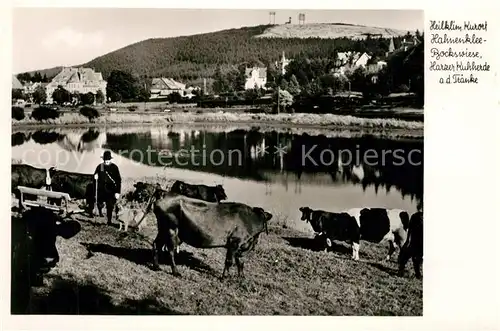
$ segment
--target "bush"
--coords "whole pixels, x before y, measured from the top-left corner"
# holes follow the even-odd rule
[[[43,107],[38,107],[34,109],[31,115],[32,118],[38,121],[40,121],[59,118],[60,114],[58,110],[52,108],[41,106]]]
[[[138,108],[138,106],[134,105],[133,106],[129,106],[128,109],[129,111],[133,112],[137,110]]]
[[[80,114],[87,118],[88,118],[89,121],[91,121],[95,118],[97,118],[101,115],[99,113],[95,108],[85,106],[80,109]]]
[[[25,119],[24,108],[14,106],[13,108],[12,106],[12,118],[19,121]]]

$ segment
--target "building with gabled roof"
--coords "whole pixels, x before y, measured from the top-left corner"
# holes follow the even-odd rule
[[[64,67],[59,74],[54,77],[51,82],[47,84],[46,88],[47,98],[47,102],[52,103],[52,95],[59,85],[71,93],[77,93],[84,94],[89,92],[95,95],[100,90],[104,96],[104,100],[106,100],[106,91],[107,83],[103,78],[101,73],[97,72],[90,68],[80,68]]]
[[[152,99],[170,95],[175,92],[179,93],[182,96],[186,88],[185,84],[175,81],[174,79],[161,77],[162,78],[152,78],[152,84],[150,89],[151,97]]]

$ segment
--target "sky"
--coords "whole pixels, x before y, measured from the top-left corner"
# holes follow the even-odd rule
[[[13,72],[17,73],[60,66],[69,66],[83,64],[97,57],[139,41],[152,38],[190,35],[246,26],[269,24],[269,9],[262,10],[212,9],[183,9],[151,8],[145,9],[127,8],[13,8]],[[424,27],[424,12],[419,10],[272,10],[276,12],[275,24],[283,23],[292,17],[292,24],[297,22],[299,13],[305,13],[306,23],[347,23],[414,31],[418,28],[421,32]]]

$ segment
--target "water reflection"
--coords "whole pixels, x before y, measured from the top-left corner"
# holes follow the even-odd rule
[[[84,153],[97,151],[101,154],[101,149],[106,148],[132,162],[162,168],[165,164],[169,168],[184,169],[261,182],[266,185],[265,195],[272,195],[272,185],[281,185],[286,191],[291,190],[296,194],[302,194],[302,184],[328,187],[345,185],[358,186],[364,191],[372,187],[376,194],[390,194],[394,190],[398,191],[403,198],[407,196],[420,202],[423,195],[423,139],[395,140],[365,136],[352,138],[336,137],[327,137],[323,135],[293,134],[285,132],[270,131],[264,132],[254,129],[221,128],[213,130],[198,130],[187,127],[171,126],[165,127],[96,129],[48,130],[41,130],[33,132],[17,132],[12,135],[12,147],[21,148],[30,141],[43,145],[54,144],[60,149],[70,152]],[[280,146],[287,153],[279,153]],[[194,149],[194,153],[186,153]]]

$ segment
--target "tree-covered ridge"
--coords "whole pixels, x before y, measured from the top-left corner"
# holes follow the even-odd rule
[[[336,52],[349,51],[368,52],[376,56],[384,56],[388,49],[390,39],[380,38],[368,38],[364,40],[352,40],[346,37],[333,39],[311,38],[292,38],[288,39],[280,38],[253,38],[265,31],[270,25],[260,25],[196,35],[170,38],[157,38],[145,40],[104,55],[80,66],[92,68],[102,74],[106,80],[113,70],[121,70],[140,77],[171,77],[185,82],[194,81],[199,82],[201,78],[213,78],[218,68],[223,71],[229,71],[243,64],[250,66],[255,65],[270,65],[280,59],[283,51],[287,58],[304,57],[311,59],[330,59],[334,57]],[[400,45],[403,37],[395,37],[394,42],[396,49]],[[41,71],[42,76],[47,72]]]

